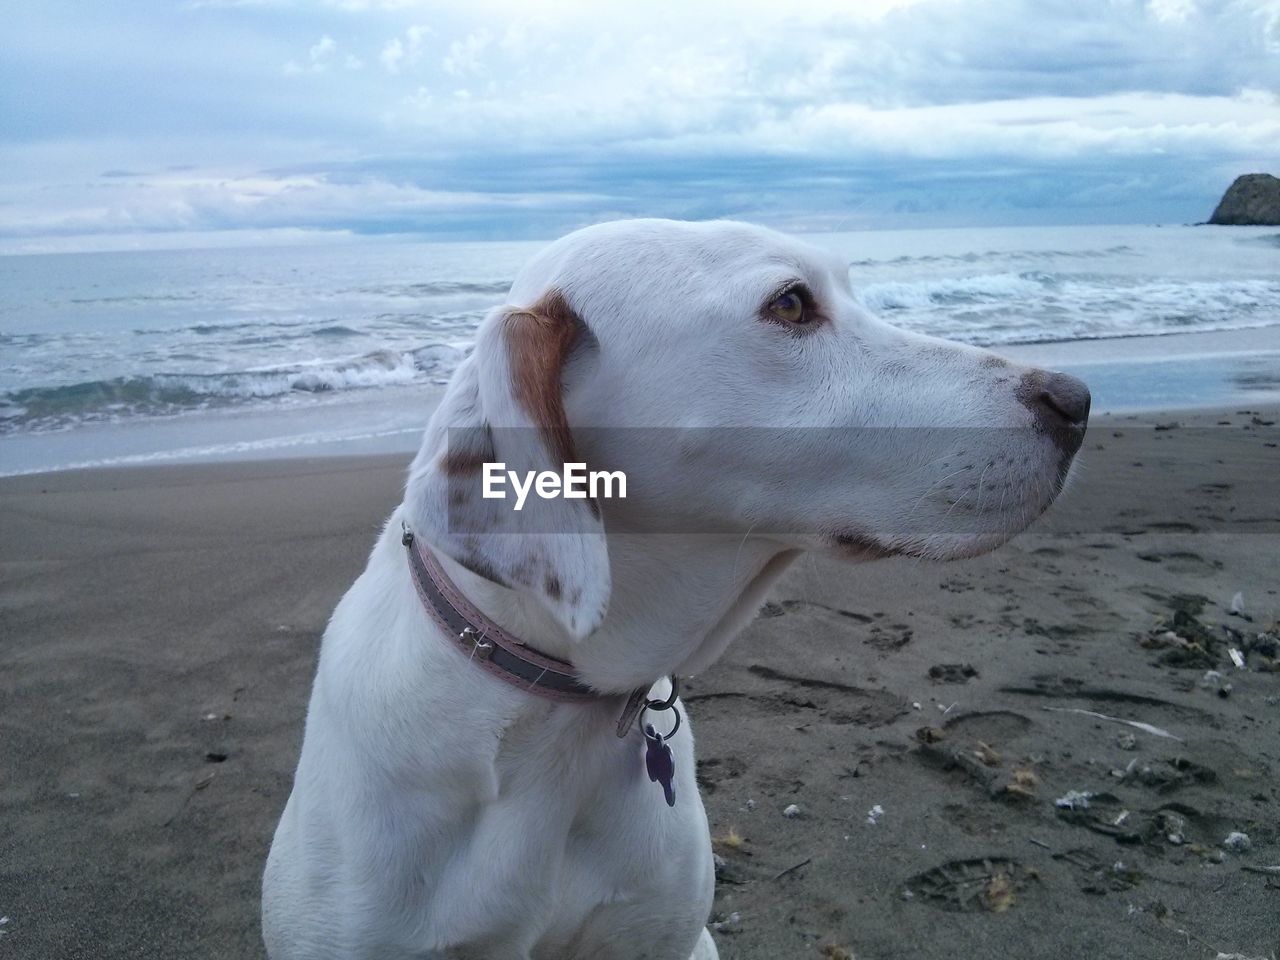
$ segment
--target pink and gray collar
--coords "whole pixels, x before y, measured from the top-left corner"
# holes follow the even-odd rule
[[[431,617],[471,661],[497,678],[530,693],[560,702],[581,704],[617,700],[619,695],[602,693],[585,684],[578,676],[572,664],[537,651],[510,635],[476,608],[451,581],[428,546],[405,526],[402,541],[407,550],[412,577],[419,596]],[[642,709],[672,709],[677,695],[678,682],[672,677],[672,694],[666,701],[647,700],[649,687],[636,688],[627,698],[617,724],[617,737],[625,737]]]

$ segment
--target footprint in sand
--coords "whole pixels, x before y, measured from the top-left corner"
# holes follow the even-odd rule
[[[909,878],[904,885],[904,898],[915,899],[941,909],[959,912],[1003,912],[1015,904],[1018,896],[1035,875],[1017,861],[1009,858],[992,857],[950,861]]]

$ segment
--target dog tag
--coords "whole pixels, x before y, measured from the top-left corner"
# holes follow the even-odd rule
[[[670,748],[657,733],[651,724],[644,724],[644,733],[647,745],[645,762],[650,781],[661,783],[667,805],[673,807],[675,802],[674,788],[672,782],[675,770],[672,752]]]

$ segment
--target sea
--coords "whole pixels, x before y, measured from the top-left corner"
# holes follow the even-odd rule
[[[101,466],[413,450],[443,385],[470,348],[475,328],[490,307],[501,303],[517,270],[543,245],[539,242],[429,242],[399,238],[372,238],[288,247],[12,255],[0,257],[0,475]],[[1273,228],[1190,226],[1075,226],[883,231],[814,235],[807,238],[845,257],[863,305],[900,327],[996,349],[1024,362],[1044,363],[1084,377],[1093,389],[1095,411],[1121,412],[1270,402],[1280,398],[1280,232]]]

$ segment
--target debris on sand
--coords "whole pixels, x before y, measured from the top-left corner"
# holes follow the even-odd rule
[[[828,943],[821,948],[821,957],[825,960],[856,960],[854,953],[850,948],[832,943]]]
[[[741,914],[735,910],[722,920],[711,923],[711,928],[718,933],[731,934],[740,932],[741,924]]]
[[[1280,658],[1280,630],[1274,624],[1269,630],[1256,633],[1251,639],[1247,640],[1246,652],[1263,656],[1273,660]]]
[[[1214,670],[1227,658],[1239,669],[1247,669],[1251,660],[1253,669],[1262,672],[1277,671],[1277,659],[1280,655],[1280,633],[1275,625],[1264,631],[1245,631],[1222,622],[1218,629],[1212,629],[1200,620],[1207,599],[1198,595],[1178,595],[1168,599],[1171,615],[1162,618],[1145,634],[1138,638],[1140,645],[1146,649],[1162,651],[1157,663],[1168,666]],[[1233,597],[1231,614],[1247,621],[1252,620],[1243,610],[1242,594]]]
[[[958,767],[988,790],[994,795],[1000,791],[993,791],[995,772],[980,760],[977,754],[967,747],[934,744],[918,736],[921,741],[919,752],[925,759],[943,769],[948,770]]]
[[[1074,810],[1088,810],[1093,793],[1086,791],[1069,790],[1068,792],[1054,801],[1056,808]]]
[[[1252,846],[1252,842],[1249,836],[1243,832],[1233,831],[1227,835],[1222,842],[1222,846],[1230,851],[1239,853],[1249,851]]]
[[[793,819],[797,817],[801,814],[801,809],[797,804],[791,803],[783,809],[782,814],[785,818]]]
[[[1015,782],[1011,782],[1002,788],[1002,795],[1010,800],[1023,801],[1033,801],[1037,799],[1035,792],[1033,788],[1029,788]]]
[[[1016,893],[1025,887],[1029,881],[1038,879],[1037,872],[1012,859],[991,857],[966,860],[953,860],[907,879],[902,895],[904,900],[916,900],[944,910],[962,912],[1004,912],[1014,905]]]
[[[1157,827],[1163,834],[1168,842],[1175,846],[1182,846],[1186,841],[1187,820],[1180,814],[1171,810],[1161,810],[1156,815],[1155,822]]]
[[[1166,794],[1194,784],[1211,784],[1219,781],[1216,772],[1208,767],[1181,756],[1175,756],[1143,765],[1136,773],[1137,781],[1159,793]]]
[[[1023,767],[1014,769],[1010,782],[1002,787],[1000,793],[1006,798],[1023,801],[1032,801],[1037,799],[1036,788],[1039,784],[1039,777],[1030,769]]]
[[[744,837],[737,832],[735,828],[731,826],[724,835],[712,838],[713,849],[729,853],[737,853],[742,851],[746,841]]]
[[[1007,910],[1013,905],[1015,898],[1015,889],[1013,881],[1007,873],[997,872],[990,880],[982,893],[982,907],[989,912],[1003,912]]]
[[[1231,655],[1234,663],[1237,651],[1251,663],[1252,669],[1258,672],[1280,672],[1280,628],[1273,624],[1268,630],[1255,632],[1251,631],[1247,632],[1224,626],[1224,630],[1232,649]]]
[[[938,727],[928,726],[924,726],[917,729],[915,733],[916,738],[922,743],[931,744],[939,742],[946,738],[946,732]]]
[[[943,663],[931,666],[928,671],[928,675],[934,682],[949,684],[964,684],[970,679],[978,676],[978,671],[970,663]]]
[[[1215,849],[1199,843],[1191,843],[1187,849],[1201,857],[1206,861],[1212,863],[1223,863],[1225,860],[1225,853],[1220,849]]]
[[[1040,781],[1039,778],[1033,771],[1026,767],[1018,768],[1013,771],[1013,782],[1023,787],[1032,788],[1037,787]]]
[[[1001,754],[989,745],[982,741],[978,741],[976,749],[973,752],[974,756],[984,765],[990,767],[996,767],[1001,765],[1002,761]]]
[[[885,811],[881,805],[876,804],[867,812],[866,823],[873,826],[878,824]]]
[[[1100,713],[1079,708],[1065,708],[1045,707],[1044,709],[1050,712],[1071,713],[1089,716],[1094,718],[1127,725],[1152,735],[1184,743],[1182,739],[1159,727],[1143,722],[1114,717]]]
[[[1058,816],[1064,821],[1110,838],[1120,844],[1138,844],[1149,838],[1153,833],[1153,824],[1125,807],[1119,797],[1109,793],[1088,793],[1085,800],[1080,800],[1080,792],[1072,791],[1056,802]]]
[[[1144,648],[1165,650],[1158,660],[1161,664],[1178,667],[1212,668],[1219,662],[1221,641],[1199,620],[1208,598],[1198,595],[1176,595],[1168,600],[1172,615],[1162,619],[1140,641]]]
[[[1216,691],[1217,695],[1225,699],[1229,696],[1233,688],[1231,683],[1225,681],[1223,674],[1216,670],[1208,670],[1198,683],[1201,688]]]
[[[776,881],[790,874],[799,869],[812,863],[812,857],[806,857],[806,858],[785,868],[774,875],[772,879]]]

